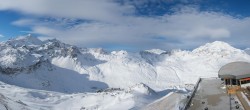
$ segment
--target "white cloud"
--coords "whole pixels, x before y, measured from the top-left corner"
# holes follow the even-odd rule
[[[178,13],[171,15],[167,15],[160,17],[156,18],[140,17],[127,17],[126,20],[120,23],[113,24],[107,23],[98,22],[92,23],[84,23],[79,25],[74,28],[66,30],[60,30],[56,33],[51,34],[50,36],[60,36],[58,38],[64,41],[79,45],[83,44],[85,46],[96,44],[114,43],[119,44],[136,46],[140,48],[149,48],[153,46],[160,47],[165,46],[163,45],[169,46],[169,42],[164,42],[157,40],[158,36],[168,40],[170,39],[175,41],[184,42],[189,42],[193,40],[196,40],[201,43],[208,42],[205,40],[223,40],[237,38],[241,36],[246,36],[250,34],[245,27],[250,24],[250,20],[244,19],[239,19],[220,13],[198,12],[192,12],[190,13]],[[186,47],[186,43],[182,43],[184,44],[179,47]],[[197,45],[197,43],[192,43],[193,45]],[[189,46],[193,46],[190,43]]]
[[[21,12],[27,14],[49,16],[57,17],[74,18],[80,18],[84,19],[101,21],[110,22],[114,22],[120,19],[122,19],[122,15],[131,13],[134,9],[130,6],[123,6],[110,0],[58,0],[17,0],[7,0],[9,1],[4,0],[0,0],[0,10],[13,10]]]
[[[250,17],[240,18],[236,18],[225,13],[209,11],[200,11],[198,7],[188,6],[174,9],[175,13],[152,17],[141,17],[133,15],[134,9],[131,5],[121,5],[110,0],[75,0],[74,2],[70,0],[23,0],[22,2],[14,0],[3,1],[1,0],[0,10],[7,10],[7,9],[20,11],[24,13],[41,16],[48,16],[57,18],[80,19],[90,20],[90,22],[84,22],[69,28],[62,28],[62,25],[66,25],[68,20],[63,19],[56,22],[42,21],[27,19],[20,20],[13,22],[14,25],[23,26],[30,26],[33,32],[49,37],[55,37],[65,42],[85,46],[96,46],[108,44],[115,44],[131,46],[139,49],[150,48],[184,48],[196,46],[209,41],[216,40],[222,40],[232,42],[236,44],[242,44],[247,40],[249,41],[248,35],[250,35],[248,28],[250,24]]]
[[[58,33],[58,31],[57,30],[46,27],[38,26],[36,26],[31,29],[33,29],[33,33],[38,33],[44,35],[52,35],[56,33]],[[59,32],[62,33],[64,32]]]
[[[33,19],[22,19],[12,22],[13,25],[22,26],[27,26],[32,25],[38,22],[39,21],[37,21]]]
[[[4,35],[0,34],[0,38],[6,37]]]

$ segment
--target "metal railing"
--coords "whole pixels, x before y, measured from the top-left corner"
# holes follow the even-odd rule
[[[198,87],[201,80],[201,78],[199,78],[195,85],[193,90],[190,96],[186,102],[183,108],[183,109],[180,110],[187,110],[189,107],[191,103],[193,96],[194,98],[195,92],[196,92]]]

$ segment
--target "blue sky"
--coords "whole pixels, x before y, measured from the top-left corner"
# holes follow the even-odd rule
[[[204,44],[204,43],[211,42],[218,40],[227,42],[236,47],[243,49],[249,47],[250,37],[249,38],[250,33],[249,29],[250,23],[250,4],[249,0],[72,0],[17,0],[0,0],[0,40],[3,41],[16,36],[29,34],[30,33],[41,39],[45,39],[56,38],[66,43],[84,47],[102,47],[109,50],[121,50],[121,49],[134,51],[154,48],[167,49],[165,50],[176,48],[187,49],[191,49]]]

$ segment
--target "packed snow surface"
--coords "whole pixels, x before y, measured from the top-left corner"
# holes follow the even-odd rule
[[[162,96],[167,95],[171,90],[182,89],[195,83],[199,77],[217,77],[219,68],[230,62],[237,61],[243,61],[250,62],[250,56],[246,53],[249,51],[235,48],[224,42],[217,41],[203,45],[191,51],[181,50],[177,50],[167,51],[158,49],[154,49],[131,53],[123,50],[108,52],[100,48],[82,48],[60,42],[59,40],[54,39],[43,41],[29,35],[16,38],[0,43],[0,79],[2,87],[0,93],[2,108],[6,105],[11,108],[16,107],[23,106],[29,109],[37,109],[41,108],[48,109],[65,109],[67,110],[75,108],[68,108],[64,105],[70,104],[77,109],[116,109],[138,109],[143,106]],[[134,92],[129,88],[133,88]],[[116,106],[120,104],[122,106]]]

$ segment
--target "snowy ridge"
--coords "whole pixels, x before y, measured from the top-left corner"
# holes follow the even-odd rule
[[[129,91],[135,92],[139,93],[138,92],[143,94],[150,95],[156,94],[156,92],[152,89],[146,85],[142,83],[140,83],[135,85],[131,87],[130,87]]]
[[[160,49],[152,49],[150,50],[145,50],[145,52],[148,52],[153,54],[157,54],[158,55],[167,53],[168,52]]]
[[[200,46],[200,47],[193,50],[192,52],[197,55],[206,55],[221,56],[225,56],[232,55],[240,53],[244,52],[243,51],[235,48],[224,42],[218,41],[216,41],[212,43],[208,43],[203,46]]]
[[[100,48],[82,48],[60,42],[61,41],[55,39],[43,41],[29,35],[25,37],[20,37],[3,42],[0,43],[0,81],[9,84],[31,89],[46,90],[60,93],[65,95],[70,93],[85,93],[90,96],[83,101],[94,100],[95,106],[87,107],[90,109],[106,109],[116,107],[112,104],[107,108],[104,107],[106,103],[102,102],[107,100],[101,98],[103,93],[110,91],[110,94],[115,93],[127,94],[124,96],[130,99],[126,102],[127,99],[122,100],[116,100],[120,95],[108,99],[116,99],[113,104],[123,103],[129,108],[139,108],[148,103],[157,97],[158,92],[173,89],[182,89],[195,83],[199,77],[217,77],[219,68],[227,63],[235,61],[245,61],[250,62],[250,57],[246,52],[246,50],[237,49],[224,42],[218,41],[206,44],[197,48],[192,51],[178,50],[173,50],[170,52],[158,49],[147,50],[139,52],[133,53],[122,50],[118,51],[108,52]],[[56,105],[52,102],[51,109],[55,109],[64,105]],[[76,99],[67,99],[67,103],[72,103],[81,97],[77,97]],[[89,103],[84,103],[86,108],[86,106],[91,105],[90,101]],[[133,98],[137,96],[144,97],[145,98]],[[90,94],[96,94],[93,96]],[[38,104],[36,107],[40,107]]]
[[[5,43],[14,47],[18,47],[26,45],[33,45],[33,46],[37,45],[41,45],[42,43],[42,41],[35,37],[30,36],[32,35],[29,35],[25,36],[20,36],[14,39],[11,39],[5,42]]]
[[[139,84],[133,86],[125,89],[111,88],[101,92],[93,93],[86,93],[68,94],[56,92],[39,90],[23,88],[12,85],[9,85],[0,81],[0,109],[3,110],[39,110],[43,109],[48,110],[70,110],[74,109],[81,110],[94,110],[99,109],[103,110],[118,109],[124,110],[133,109],[137,109],[141,108],[146,104],[162,96],[157,93],[150,94],[142,93],[141,90],[148,90],[148,87],[145,87],[145,85]],[[139,90],[134,88],[141,88]]]
[[[121,88],[129,87],[139,83],[142,83],[158,91],[177,86],[187,84],[193,84],[198,77],[217,77],[217,72],[222,65],[228,62],[241,60],[245,61],[249,61],[249,56],[243,51],[235,48],[224,42],[216,41],[212,43],[208,43],[192,51],[187,51],[175,50],[171,52],[167,52],[163,50],[155,49],[143,51],[136,53],[131,53],[123,50],[119,51],[114,51],[109,53],[102,49],[93,49],[81,48],[63,43],[55,39],[43,41],[29,45],[25,42],[39,42],[38,39],[31,36],[18,38],[1,43],[2,47],[0,53],[1,56],[0,60],[1,68],[6,69],[6,67],[15,69],[18,68],[23,68],[20,70],[31,70],[24,68],[32,67],[40,62],[46,62],[48,66],[49,64],[51,69],[44,69],[50,72],[60,71],[57,69],[66,69],[80,75],[83,74],[87,75],[89,80],[102,82],[110,87]],[[29,71],[12,71],[12,73],[19,73],[15,78]],[[41,71],[39,67],[34,67],[35,72]],[[14,44],[9,44],[9,42],[20,42],[13,45]],[[95,88],[96,85],[90,85]],[[54,70],[51,68],[57,68]]]

